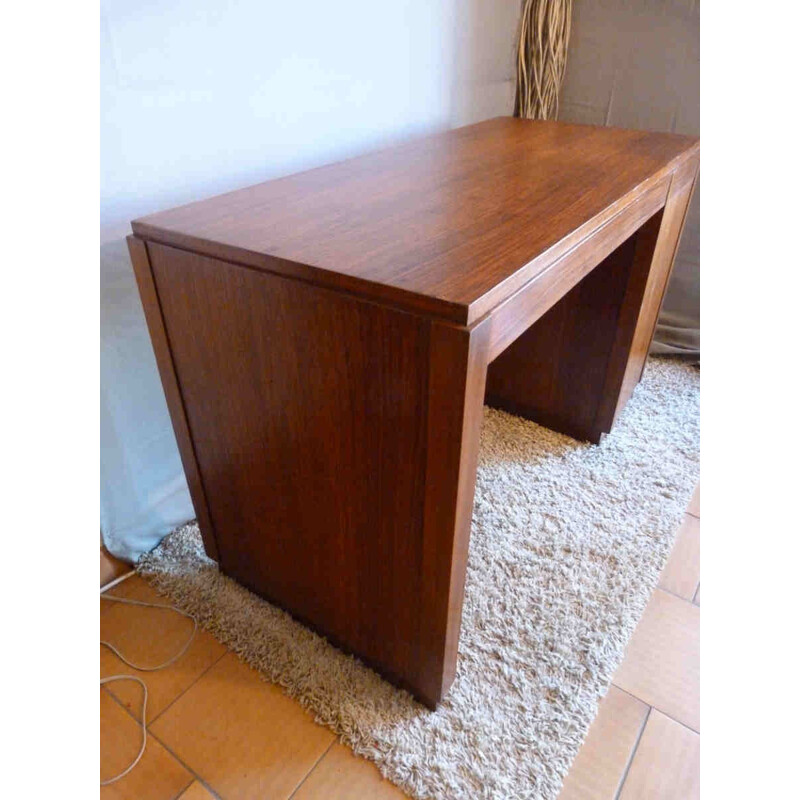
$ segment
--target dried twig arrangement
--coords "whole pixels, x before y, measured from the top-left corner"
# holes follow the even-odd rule
[[[531,119],[555,119],[558,113],[558,95],[565,71],[571,19],[572,0],[523,0],[523,6],[519,34],[517,66],[517,83],[514,116]]]

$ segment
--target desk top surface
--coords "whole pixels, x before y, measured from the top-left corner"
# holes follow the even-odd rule
[[[249,187],[135,220],[132,225],[135,235],[285,275],[461,323],[472,323],[553,263],[568,238],[570,246],[589,235],[699,149],[698,139],[685,136],[509,118],[498,118],[421,139],[401,146]]]

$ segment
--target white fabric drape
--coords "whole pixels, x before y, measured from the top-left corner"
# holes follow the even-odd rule
[[[104,544],[113,555],[131,562],[152,548],[173,528],[193,517],[194,513],[164,397],[125,240],[120,238],[101,246],[101,452],[100,523]]]

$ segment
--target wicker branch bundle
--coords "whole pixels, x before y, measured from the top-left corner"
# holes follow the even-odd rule
[[[565,72],[571,20],[572,0],[524,0],[520,24],[517,61],[517,83],[514,116],[532,119],[556,119],[558,112],[558,96]]]

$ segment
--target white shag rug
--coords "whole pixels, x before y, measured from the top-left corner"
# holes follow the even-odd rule
[[[215,563],[205,558],[197,526],[191,523],[175,531],[139,562],[138,570],[268,680],[282,686],[357,753],[375,762],[386,777],[415,798],[531,798],[553,800],[584,738],[658,578],[699,475],[699,370],[678,360],[651,358],[642,380],[610,435],[598,446],[584,444],[502,411],[485,409],[471,537],[457,676],[447,697],[434,714],[276,608],[219,573]]]

